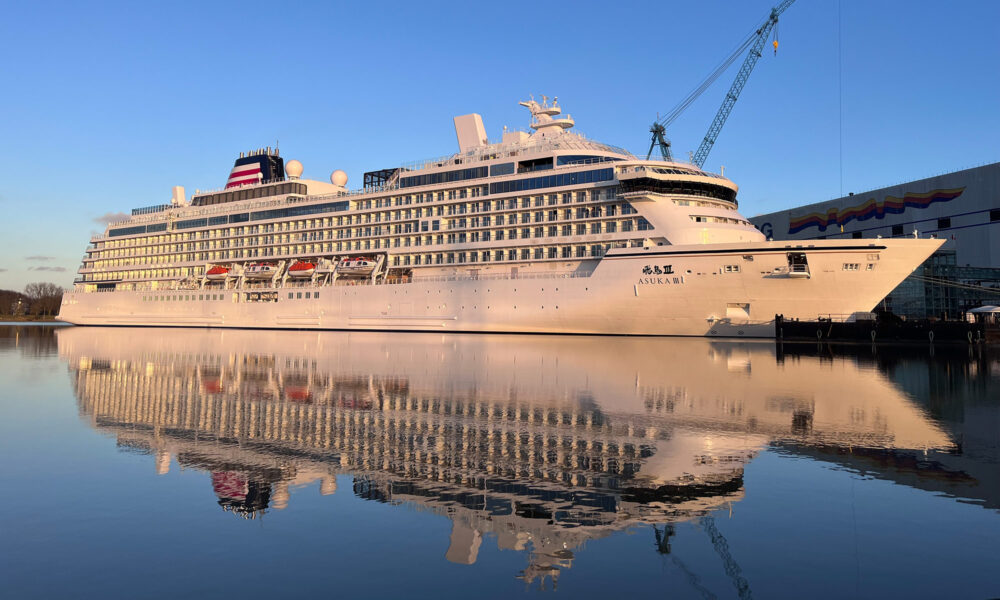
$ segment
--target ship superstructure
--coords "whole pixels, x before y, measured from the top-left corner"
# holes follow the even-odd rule
[[[805,245],[769,242],[737,211],[737,187],[731,180],[679,161],[641,160],[622,149],[593,141],[571,130],[576,122],[545,97],[520,103],[532,114],[531,131],[505,131],[499,143],[489,143],[479,114],[454,118],[460,151],[447,157],[366,173],[361,190],[348,190],[346,173],[336,170],[328,182],[302,178],[302,165],[267,148],[239,156],[224,190],[197,193],[189,200],[178,186],[171,203],[140,209],[92,239],[73,293],[65,295],[61,318],[78,324],[450,330],[709,335],[772,335],[774,314],[804,318],[869,310],[941,243],[930,240],[831,241]]]

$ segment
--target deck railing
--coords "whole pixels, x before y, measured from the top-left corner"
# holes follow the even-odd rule
[[[209,281],[203,289],[223,289],[231,291],[298,289],[310,288],[317,289],[342,286],[367,285],[395,285],[417,283],[471,281],[524,280],[543,280],[589,278],[593,272],[585,271],[560,271],[537,273],[497,273],[432,276],[421,276],[390,280],[374,283],[368,278],[350,278],[340,277],[334,283],[316,284],[307,279],[290,279],[279,287],[268,286],[267,282],[245,282],[242,288],[238,288],[227,285],[212,285],[219,283]],[[186,291],[197,290],[200,279],[194,278],[184,281],[161,282],[156,280],[157,286],[153,287],[154,280],[126,280],[121,283],[133,286],[132,290],[99,289],[95,292],[130,291],[154,292],[161,291]],[[75,280],[74,284],[96,284],[105,282]]]

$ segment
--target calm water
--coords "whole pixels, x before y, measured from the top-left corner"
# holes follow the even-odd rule
[[[717,598],[1000,597],[1000,358],[979,348],[849,349],[672,339],[72,328],[0,325],[0,491],[0,587],[5,598],[94,597],[414,597],[507,598],[516,596]]]

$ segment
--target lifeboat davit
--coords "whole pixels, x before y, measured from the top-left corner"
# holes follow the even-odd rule
[[[311,277],[314,273],[316,269],[316,263],[304,261],[297,261],[289,267],[288,272],[289,276],[297,278],[302,277]]]
[[[220,266],[216,265],[209,269],[206,274],[206,279],[214,281],[221,280],[225,280],[228,276],[230,271],[230,267]]]
[[[273,278],[277,270],[275,265],[268,263],[251,263],[244,272],[244,276],[248,279],[253,280],[267,280]]]
[[[340,262],[337,267],[338,271],[346,275],[368,275],[373,271],[376,265],[376,261],[372,258],[368,257],[350,257]]]

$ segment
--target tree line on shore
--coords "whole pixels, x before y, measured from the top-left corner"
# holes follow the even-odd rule
[[[0,290],[0,315],[17,318],[32,317],[53,317],[58,314],[64,290],[56,284],[45,282],[28,283],[23,292],[8,290]]]

